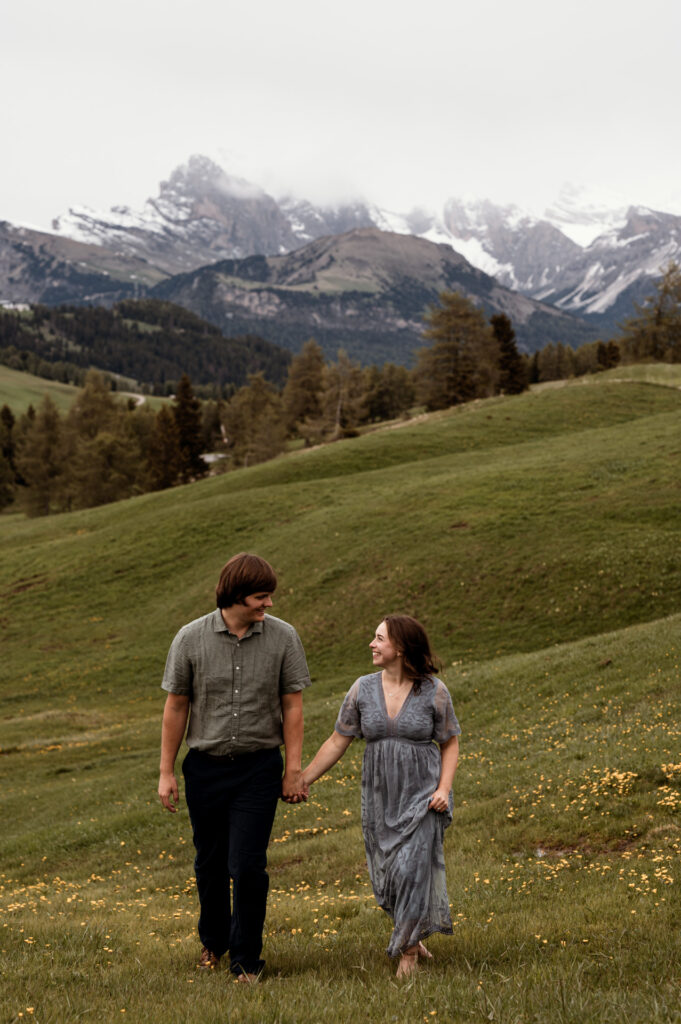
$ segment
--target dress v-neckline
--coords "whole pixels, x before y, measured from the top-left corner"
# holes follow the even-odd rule
[[[386,697],[384,690],[382,678],[382,672],[378,672],[378,680],[384,712],[387,719],[392,722],[394,722],[398,720],[405,706],[409,700],[413,692],[413,682],[403,701],[395,715],[391,716],[388,711]]]

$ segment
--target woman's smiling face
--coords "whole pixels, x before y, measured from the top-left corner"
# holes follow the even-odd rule
[[[385,621],[382,621],[377,628],[375,635],[370,644],[370,648],[372,652],[374,665],[383,668],[388,667],[396,662],[400,655],[389,638],[387,627]]]

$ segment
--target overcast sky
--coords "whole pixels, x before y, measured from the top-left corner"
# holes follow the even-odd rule
[[[681,212],[681,133],[679,129],[679,76],[681,5],[675,0],[575,0],[569,5],[539,0],[347,0],[333,4],[315,0],[266,0],[240,4],[227,0],[123,0],[101,5],[88,0],[24,0],[5,7],[0,19],[3,158],[0,162],[0,219],[46,227],[71,205],[140,207],[172,169],[196,152],[218,157],[225,169],[276,192],[289,189],[320,202],[359,195],[396,210],[438,204],[449,196],[469,196],[542,208],[566,181],[610,193],[617,199]]]

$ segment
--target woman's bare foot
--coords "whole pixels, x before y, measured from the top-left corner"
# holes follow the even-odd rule
[[[396,978],[408,977],[415,973],[418,967],[418,947],[412,947],[402,953],[398,966],[396,974]]]
[[[418,942],[417,952],[418,958],[428,960],[433,959],[433,955],[425,946],[422,942]]]

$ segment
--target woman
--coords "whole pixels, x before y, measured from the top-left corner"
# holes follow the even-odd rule
[[[458,737],[460,729],[447,688],[435,675],[436,665],[424,627],[410,616],[388,615],[380,624],[370,645],[376,672],[358,678],[343,701],[333,734],[325,741],[303,773],[303,782],[308,787],[340,759],[355,737],[367,739],[362,774],[362,823],[368,867],[376,900],[395,922],[387,953],[399,959],[397,977],[409,976],[416,970],[419,957],[431,957],[421,941],[434,932],[452,933],[446,884],[443,850],[444,829],[452,822],[451,786],[458,760]]]

